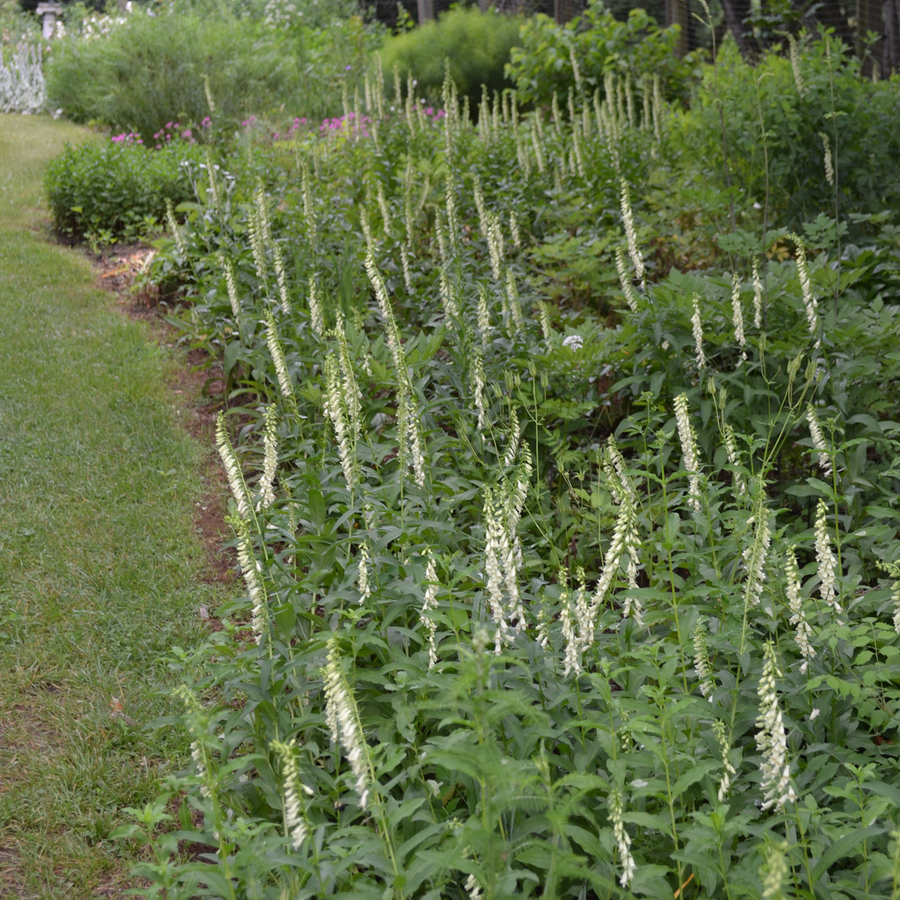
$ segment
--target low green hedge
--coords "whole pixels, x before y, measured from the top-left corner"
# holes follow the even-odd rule
[[[102,144],[88,143],[67,146],[65,151],[51,162],[45,175],[45,187],[56,228],[61,234],[78,240],[87,239],[108,242],[119,239],[134,240],[153,230],[165,215],[167,199],[176,204],[193,198],[194,194],[185,163],[200,162],[205,151],[194,145],[179,143],[156,150],[123,139]]]

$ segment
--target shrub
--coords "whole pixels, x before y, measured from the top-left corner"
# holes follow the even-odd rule
[[[176,205],[193,197],[193,190],[183,161],[192,157],[199,162],[200,148],[181,143],[167,146],[158,151],[148,149],[140,144],[123,141],[119,143],[111,141],[103,144],[87,143],[67,147],[64,153],[50,163],[44,180],[56,230],[69,237],[107,242],[117,238],[134,239],[143,235],[165,216],[167,199]]]
[[[409,74],[418,82],[418,90],[436,100],[445,77],[445,61],[449,59],[451,75],[461,95],[468,96],[473,107],[481,95],[481,86],[485,85],[490,92],[513,86],[503,73],[512,49],[518,42],[520,19],[495,13],[482,13],[473,9],[454,9],[434,21],[408,32],[389,38],[382,52],[383,69],[389,74],[397,64],[404,84]]]
[[[721,186],[729,179],[745,191],[746,202],[765,203],[768,168],[770,214],[791,228],[824,212],[830,215],[869,214],[896,207],[900,199],[900,182],[896,162],[900,149],[900,137],[894,124],[900,116],[900,98],[895,80],[877,83],[861,77],[861,63],[840,41],[830,37],[799,47],[794,66],[775,48],[753,67],[743,60],[733,42],[725,43],[714,67],[706,67],[690,112],[682,120],[681,137],[689,154],[715,166]],[[826,159],[829,153],[836,185],[829,184]],[[723,145],[722,122],[728,149],[727,166]],[[762,137],[761,118],[765,125],[765,146]]]
[[[146,142],[165,123],[177,117],[182,123],[196,125],[210,113],[206,86],[214,103],[216,122],[238,122],[249,117],[283,112],[321,118],[340,106],[341,88],[360,69],[370,44],[370,34],[357,16],[322,32],[298,27],[285,29],[223,13],[208,16],[191,10],[154,17],[135,14],[125,23],[90,41],[75,36],[59,43],[48,76],[49,102],[75,121],[99,121],[116,131],[140,132]]]
[[[680,61],[675,54],[678,33],[676,26],[661,30],[643,8],[632,9],[626,21],[620,21],[607,11],[603,3],[594,1],[582,15],[561,26],[542,14],[526,20],[521,29],[520,45],[513,49],[507,71],[523,101],[549,105],[554,94],[562,101],[570,89],[593,91],[599,88],[602,96],[605,76],[610,73],[639,79],[643,76],[659,75],[664,94],[670,98],[687,99],[695,60],[692,55]]]

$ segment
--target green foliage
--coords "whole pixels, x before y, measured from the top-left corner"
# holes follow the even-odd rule
[[[523,101],[549,105],[553,96],[563,101],[570,90],[592,94],[598,88],[603,96],[605,76],[609,74],[630,78],[642,84],[656,74],[660,79],[662,89],[668,98],[687,99],[696,62],[692,56],[678,61],[674,52],[678,38],[677,25],[661,30],[643,8],[632,9],[625,21],[617,19],[607,10],[602,0],[594,0],[582,15],[561,26],[543,14],[526,19],[521,29],[520,45],[513,49],[507,71]]]
[[[900,194],[900,174],[895,163],[900,149],[900,136],[892,124],[900,113],[896,81],[874,82],[861,77],[861,63],[839,42],[828,36],[822,40],[803,42],[798,50],[796,75],[790,60],[774,52],[767,53],[755,68],[744,61],[731,41],[725,43],[714,67],[707,67],[690,112],[684,115],[680,129],[686,153],[715,164],[719,185],[725,186],[727,166],[731,181],[741,185],[745,192],[742,202],[766,203],[767,177],[769,210],[778,222],[793,228],[825,211],[830,215],[873,214],[896,207]],[[826,152],[831,155],[837,189],[826,181]],[[724,140],[720,125],[724,121]]]
[[[456,8],[414,30],[390,37],[385,43],[382,53],[383,68],[388,77],[397,65],[404,85],[409,76],[416,80],[418,91],[433,99],[438,98],[445,75],[445,61],[449,60],[451,75],[461,94],[469,97],[472,105],[480,99],[483,84],[492,93],[511,86],[504,73],[512,48],[518,45],[521,19],[492,12],[482,13],[475,9]]]
[[[67,147],[61,155],[52,160],[46,170],[45,187],[56,230],[75,239],[109,242],[115,239],[132,240],[158,230],[165,216],[167,200],[176,205],[193,198],[194,191],[185,164],[192,159],[197,164],[203,157],[201,149],[180,142],[157,151],[135,144],[122,145],[109,141],[102,144],[89,142]]]
[[[227,193],[204,172],[187,223],[159,245],[151,276],[184,303],[181,321],[192,342],[221,360],[234,408],[235,452],[222,425],[218,440],[234,496],[233,519],[247,595],[224,612],[227,630],[171,662],[185,673],[184,714],[160,724],[184,724],[194,740],[194,762],[169,788],[189,795],[176,814],[163,796],[118,835],[152,850],[140,872],[169,897],[605,898],[615,896],[683,897],[886,896],[900,881],[897,859],[900,614],[898,471],[900,384],[897,229],[887,226],[865,247],[846,245],[846,222],[819,214],[796,234],[743,208],[740,229],[721,228],[700,269],[679,272],[660,251],[659,191],[704,178],[703,159],[686,161],[672,145],[672,109],[631,109],[618,89],[597,104],[574,92],[548,122],[506,95],[469,122],[448,84],[446,116],[438,121],[408,109],[381,118],[376,139],[341,130],[284,148],[258,148]],[[208,847],[203,862],[178,857],[179,839]],[[709,207],[727,223],[729,197]]]
[[[303,116],[316,119],[340,110],[342,90],[352,87],[371,46],[373,34],[358,16],[334,22],[326,29],[310,29],[298,24],[283,29],[252,18],[240,18],[225,11],[208,15],[189,9],[151,17],[137,12],[107,34],[87,40],[75,34],[57,44],[48,74],[48,103],[76,122],[100,121],[116,132],[137,131],[148,144],[164,124],[176,120],[196,127],[206,117],[212,115],[219,130],[232,128],[250,116]]]

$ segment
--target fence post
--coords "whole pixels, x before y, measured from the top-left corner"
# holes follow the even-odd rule
[[[675,54],[677,58],[683,58],[690,50],[689,44],[691,23],[690,14],[689,0],[665,0],[666,27],[678,24],[679,28],[678,41],[675,48]]]
[[[420,25],[426,21],[434,18],[434,11],[433,0],[417,0],[418,14],[418,20]]]

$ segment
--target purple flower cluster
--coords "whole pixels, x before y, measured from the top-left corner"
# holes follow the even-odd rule
[[[330,119],[324,119],[319,129],[321,134],[341,134],[347,136],[355,135],[366,139],[370,136],[368,127],[372,122],[370,117],[363,115],[357,118],[354,112],[350,112],[346,116]]]
[[[158,142],[155,146],[155,149],[161,149],[163,145],[172,141],[182,140],[192,144],[196,142],[193,136],[192,129],[188,128],[182,130],[182,126],[176,122],[169,122],[159,131],[152,136]]]
[[[115,143],[122,145],[143,144],[143,141],[137,133],[124,133],[112,137],[111,140]]]
[[[298,117],[293,120],[286,133],[282,134],[276,132],[273,136],[273,140],[277,141],[282,140],[290,140],[294,138],[302,126],[307,124],[307,120],[304,116],[303,118]]]

